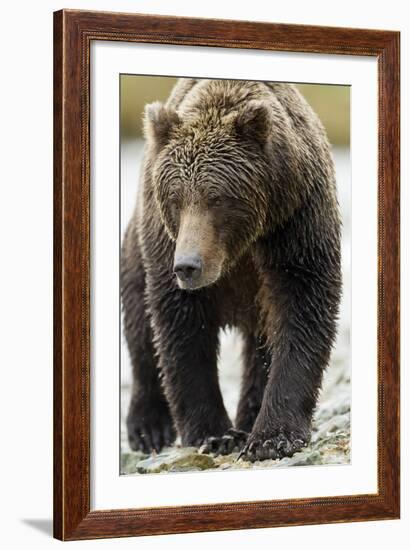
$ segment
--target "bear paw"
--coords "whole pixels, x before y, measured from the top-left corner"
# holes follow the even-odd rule
[[[251,462],[270,459],[280,459],[286,457],[290,457],[297,452],[302,450],[308,443],[308,438],[292,431],[287,434],[281,431],[270,437],[265,434],[251,434],[245,446],[237,459],[242,458]]]
[[[247,441],[249,434],[241,430],[230,428],[222,436],[216,437],[208,437],[198,451],[204,454],[227,455],[233,452],[241,450]]]
[[[148,454],[154,451],[159,452],[163,447],[172,445],[176,438],[176,432],[166,403],[147,403],[142,400],[135,400],[131,404],[127,419],[128,440],[130,447],[133,451],[141,451]]]

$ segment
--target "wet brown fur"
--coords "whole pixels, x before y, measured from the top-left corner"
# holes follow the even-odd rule
[[[340,258],[340,223],[333,164],[326,135],[317,116],[293,85],[256,82],[180,79],[165,106],[157,103],[146,108],[145,127],[147,143],[137,205],[124,239],[121,258],[121,280],[125,334],[133,363],[134,387],[127,423],[131,448],[149,451],[173,442],[178,432],[184,445],[204,445],[203,450],[224,453],[241,447],[244,458],[252,460],[291,455],[308,442],[312,417],[325,368],[328,363],[335,336],[341,289]],[[225,410],[218,382],[217,367],[219,329],[228,326],[238,327],[244,338],[244,369],[235,432]],[[200,288],[190,291],[180,288],[172,271],[177,246],[198,249],[205,259]],[[220,270],[216,281],[210,276]]]

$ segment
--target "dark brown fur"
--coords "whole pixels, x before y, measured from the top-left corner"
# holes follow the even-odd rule
[[[332,158],[322,124],[293,85],[237,81],[181,80],[177,83],[166,105],[156,104],[147,107],[145,123],[147,146],[137,205],[123,242],[121,279],[125,333],[134,369],[134,390],[127,422],[131,448],[149,451],[173,442],[178,431],[184,445],[204,445],[203,451],[225,453],[241,447],[243,457],[250,460],[290,456],[309,441],[312,416],[335,336],[341,289],[340,256],[340,223]],[[244,371],[236,422],[234,430],[223,405],[217,374],[218,334],[221,327],[236,326],[244,336]],[[178,258],[193,255],[201,260],[201,269],[196,279],[181,279],[173,273]]]

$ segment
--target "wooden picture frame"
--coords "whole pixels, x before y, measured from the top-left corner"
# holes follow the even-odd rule
[[[251,528],[399,518],[400,504],[399,407],[399,322],[399,235],[400,225],[399,202],[399,52],[400,36],[398,32],[235,21],[209,20],[129,14],[64,10],[54,13],[54,537],[64,540]],[[94,40],[159,43],[166,44],[366,56],[377,58],[379,100],[378,161],[378,494],[221,504],[137,509],[90,510],[90,153],[89,118],[90,44]]]

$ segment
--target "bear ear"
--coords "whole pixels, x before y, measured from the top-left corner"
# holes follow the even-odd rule
[[[159,149],[163,148],[169,141],[173,129],[179,125],[181,121],[176,111],[168,108],[160,102],[155,102],[145,107],[144,118],[144,132],[146,139],[156,144]]]
[[[251,100],[247,105],[244,111],[240,112],[235,119],[235,128],[237,135],[243,138],[258,141],[262,146],[266,143],[271,127],[271,117],[269,107],[270,106],[263,101],[259,100]]]

